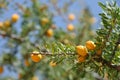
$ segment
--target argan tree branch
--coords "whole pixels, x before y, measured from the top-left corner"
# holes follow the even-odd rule
[[[119,44],[120,44],[120,33],[119,36],[115,46],[111,56],[111,61],[109,62],[111,62],[115,55],[115,53]]]

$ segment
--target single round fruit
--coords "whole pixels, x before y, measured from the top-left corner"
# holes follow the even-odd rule
[[[87,41],[86,44],[86,48],[89,50],[93,50],[97,47],[96,46],[93,41]]]
[[[76,51],[78,54],[78,55],[82,56],[86,56],[88,53],[87,48],[85,46],[79,45],[80,46],[76,46]]]
[[[75,15],[71,13],[70,15],[69,13],[68,19],[72,21],[75,19]]]
[[[67,27],[68,32],[69,31],[73,31],[74,29],[74,28],[73,24],[68,24]]]
[[[90,24],[94,24],[96,22],[96,18],[94,17],[93,17],[89,19]]]
[[[12,23],[13,22],[17,22],[19,18],[19,15],[17,14],[13,14],[11,18]]]
[[[1,75],[4,71],[4,70],[3,66],[0,66],[0,73]]]
[[[0,28],[4,27],[3,26],[3,22],[0,22]]]
[[[4,23],[5,28],[6,27],[10,27],[11,26],[11,22],[8,20],[7,19]]]
[[[51,61],[49,65],[53,67],[55,67],[57,65],[56,62]]]
[[[85,62],[86,58],[87,57],[79,56],[78,58],[78,62]]]
[[[42,55],[37,52],[33,52],[31,55],[31,58],[33,62],[38,62],[42,59]]]
[[[47,18],[42,18],[41,20],[41,24],[44,25],[48,23],[49,23],[49,19]]]
[[[48,29],[46,33],[47,38],[48,37],[52,37],[53,35],[53,30],[52,29]]]

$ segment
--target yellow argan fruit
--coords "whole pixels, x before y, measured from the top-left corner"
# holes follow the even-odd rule
[[[96,46],[93,41],[87,41],[86,44],[86,48],[89,50],[93,50],[97,47]]]
[[[120,49],[120,43],[118,46],[118,49]]]
[[[86,58],[87,57],[79,56],[78,58],[78,62],[85,62]]]
[[[44,25],[48,23],[49,23],[49,19],[47,18],[42,18],[41,20],[41,24]]]
[[[101,55],[102,54],[102,50],[100,49],[96,51],[97,56],[98,55]]]
[[[72,24],[68,24],[67,27],[68,32],[69,31],[73,31],[74,30],[74,26]]]
[[[72,21],[75,19],[75,15],[71,13],[70,15],[69,13],[68,19]]]
[[[69,44],[70,43],[68,39],[64,39],[64,41],[62,41],[66,44]]]
[[[34,76],[33,75],[32,80],[38,80],[40,79],[36,76]]]
[[[51,61],[49,64],[50,66],[55,67],[57,65],[56,62]]]
[[[3,22],[0,22],[0,28],[4,27],[3,26]]]
[[[0,74],[2,74],[4,70],[3,66],[0,66]]]
[[[78,54],[78,55],[82,56],[86,56],[88,53],[87,48],[85,46],[79,45],[80,46],[76,46],[76,51]]]
[[[53,30],[52,29],[48,29],[46,32],[46,36],[48,37],[52,37],[53,35]]]
[[[38,62],[42,59],[42,55],[40,54],[38,54],[40,53],[35,51],[31,54],[31,58],[33,62]]]
[[[13,22],[17,22],[19,18],[19,15],[17,14],[13,14],[11,18],[12,23]]]
[[[25,66],[29,66],[30,64],[30,63],[27,58],[26,60],[25,58],[24,62]]]
[[[9,20],[6,20],[4,23],[5,28],[6,27],[10,27],[11,23]]]
[[[96,22],[96,18],[95,17],[91,17],[93,18],[90,18],[89,22],[92,24],[94,24]]]

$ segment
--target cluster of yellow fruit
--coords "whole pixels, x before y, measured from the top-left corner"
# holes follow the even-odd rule
[[[88,54],[88,50],[95,50],[96,46],[93,41],[87,41],[85,46],[79,45],[80,46],[76,46],[76,51],[78,54],[78,62],[85,62],[86,58]]]
[[[4,25],[6,27],[10,27],[12,23],[14,23],[18,21],[19,17],[19,15],[17,14],[13,14],[11,18],[11,20],[7,20],[3,22],[0,22],[0,28],[4,28]]]

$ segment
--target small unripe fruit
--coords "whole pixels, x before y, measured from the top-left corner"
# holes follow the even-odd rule
[[[38,62],[42,59],[42,55],[35,51],[31,54],[31,58],[33,62]]]
[[[46,33],[47,38],[48,37],[52,37],[53,35],[53,30],[52,29],[48,29]]]
[[[93,41],[87,41],[86,44],[86,48],[89,50],[93,50],[97,47],[96,46]]]
[[[118,49],[120,49],[120,43],[118,46]]]
[[[68,39],[64,39],[64,41],[62,41],[66,44],[69,44],[70,43]]]
[[[11,26],[11,22],[8,20],[7,19],[4,23],[5,28],[6,27],[10,27]]]
[[[12,23],[13,22],[17,22],[19,18],[19,15],[17,14],[13,14],[11,18]]]
[[[4,27],[3,26],[3,22],[0,22],[0,28]]]
[[[49,65],[53,67],[55,67],[57,65],[56,62],[51,61]]]
[[[0,73],[1,75],[4,71],[4,70],[3,66],[0,66]]]
[[[97,55],[101,55],[102,54],[102,50],[97,50],[96,53]]]
[[[48,7],[49,6],[45,5],[41,7],[40,6],[40,10],[41,12],[47,9]]]
[[[75,19],[75,15],[73,14],[69,14],[68,18],[71,22],[72,21]]]
[[[85,62],[86,58],[87,57],[79,56],[78,58],[78,62]]]
[[[42,18],[41,20],[41,24],[44,25],[48,23],[49,23],[49,19],[47,18]]]
[[[25,66],[29,66],[30,64],[30,63],[27,58],[26,60],[25,58],[24,62]]]
[[[82,56],[86,56],[88,53],[87,48],[85,46],[79,45],[80,46],[76,46],[76,51],[78,54],[78,55]]]
[[[74,30],[74,26],[72,24],[68,24],[67,27],[68,32],[69,31],[73,31]]]
[[[89,19],[89,21],[92,25],[93,24],[96,22],[96,18],[94,17],[93,17]]]

